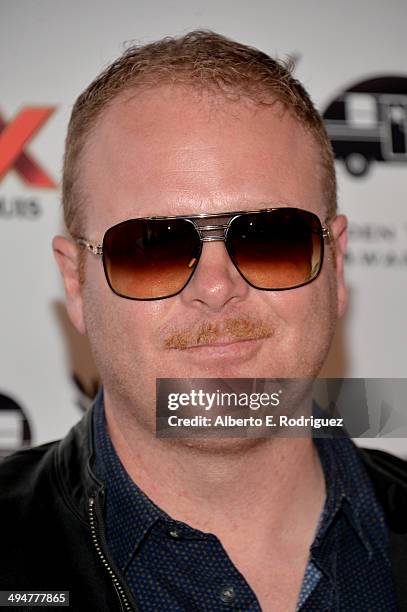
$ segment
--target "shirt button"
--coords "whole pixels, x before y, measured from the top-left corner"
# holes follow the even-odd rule
[[[234,601],[236,594],[235,595],[235,590],[233,586],[228,586],[223,588],[222,588],[219,595],[221,600],[225,603],[230,603]]]
[[[175,539],[179,539],[181,535],[179,530],[178,529],[174,527],[169,531],[169,535],[173,538]]]

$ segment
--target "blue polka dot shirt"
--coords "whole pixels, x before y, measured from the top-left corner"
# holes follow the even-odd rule
[[[94,406],[95,461],[93,467],[97,476],[105,485],[105,530],[108,552],[132,592],[139,612],[209,612],[224,611],[259,612],[261,608],[254,592],[230,559],[215,535],[201,532],[173,519],[153,503],[129,477],[114,449],[106,427],[102,393],[100,393]],[[315,438],[315,442],[325,476],[327,494],[324,508],[310,553],[296,609],[299,612],[335,611],[358,612],[396,612],[391,568],[386,552],[388,537],[383,512],[376,499],[368,477],[351,440],[341,439]]]

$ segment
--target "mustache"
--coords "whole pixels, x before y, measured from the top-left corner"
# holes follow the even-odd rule
[[[184,350],[188,348],[205,345],[218,341],[225,341],[262,339],[270,337],[274,334],[274,328],[269,322],[251,317],[231,317],[218,321],[207,321],[201,322],[196,326],[176,330],[165,336],[164,341],[165,348],[172,349]]]

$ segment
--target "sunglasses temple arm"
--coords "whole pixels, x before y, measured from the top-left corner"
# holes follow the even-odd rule
[[[96,256],[101,257],[102,257],[103,253],[103,250],[102,245],[94,245],[90,243],[90,242],[83,238],[77,238],[76,240],[77,244],[84,247],[90,252]]]
[[[324,239],[332,240],[333,238],[332,233],[329,227],[323,226],[322,227],[322,235]]]

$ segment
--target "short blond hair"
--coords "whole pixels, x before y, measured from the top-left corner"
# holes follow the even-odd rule
[[[76,100],[71,114],[66,141],[63,171],[62,195],[65,223],[71,234],[83,231],[85,189],[80,186],[80,162],[85,143],[103,111],[121,94],[129,90],[152,88],[165,84],[182,85],[219,94],[235,99],[244,98],[249,99],[260,105],[269,105],[278,99],[305,128],[311,132],[319,146],[321,162],[323,167],[323,189],[328,218],[334,216],[336,209],[336,180],[332,148],[323,121],[302,84],[292,76],[292,67],[289,63],[274,59],[257,49],[231,40],[214,32],[197,30],[178,38],[168,37],[146,45],[132,45],[97,77]]]

